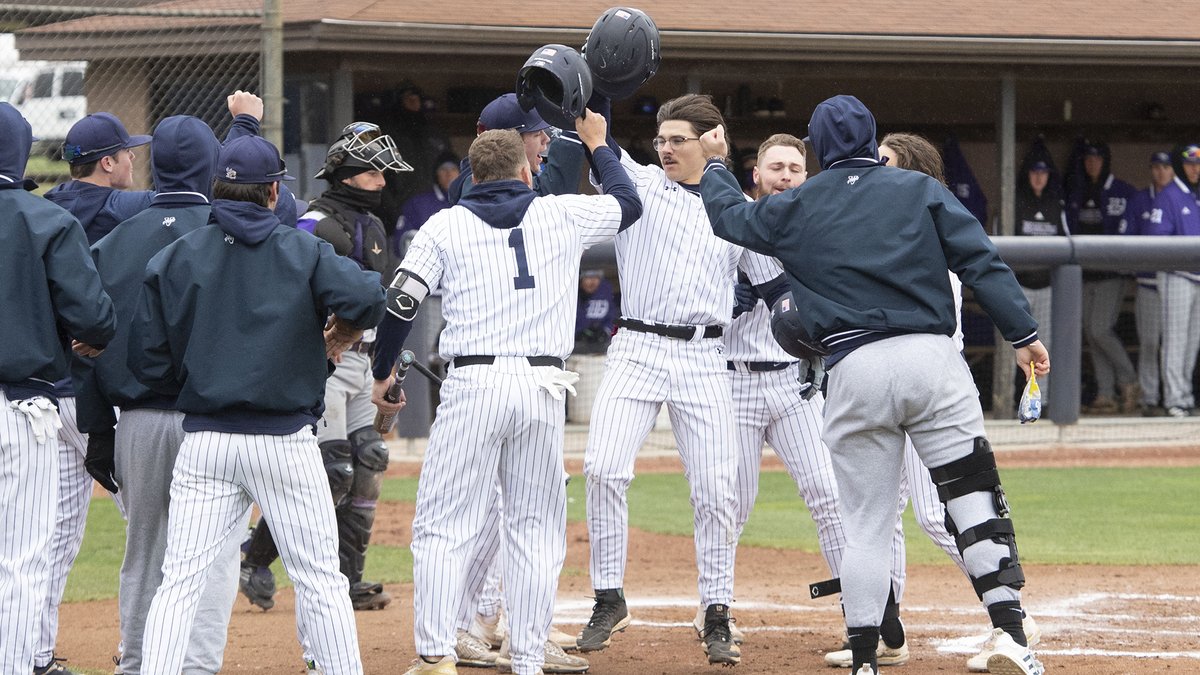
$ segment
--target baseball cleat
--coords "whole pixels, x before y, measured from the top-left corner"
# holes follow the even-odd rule
[[[33,671],[34,675],[75,675],[77,674],[61,664],[66,660],[53,655],[51,660],[47,665],[40,667],[34,667]]]
[[[869,664],[863,664],[854,675],[879,675],[879,671],[875,669]]]
[[[1002,629],[996,627],[993,631],[995,651],[987,660],[988,672],[994,675],[1042,675],[1046,672],[1044,667],[1029,648],[1018,645],[1009,634]]]
[[[544,661],[541,671],[548,674],[565,673],[584,673],[588,671],[590,665],[586,658],[566,654],[564,650],[552,641],[548,640],[545,644]],[[503,673],[512,673],[512,664],[509,640],[506,638],[500,650],[496,663],[497,671]]]
[[[703,640],[705,613],[704,608],[699,608],[692,624],[697,633],[698,639]],[[739,646],[743,644],[744,640],[744,634],[736,624],[736,619],[731,616],[729,619],[730,625],[730,633],[734,643]]]
[[[967,661],[967,667],[969,672],[988,672],[988,660],[995,651],[995,646],[998,635],[994,631],[989,634],[981,647],[981,651]],[[1040,640],[1041,630],[1030,616],[1026,615],[1023,620],[1023,628],[1026,635],[1027,642],[1030,647],[1036,646]]]
[[[456,653],[458,665],[469,667],[484,667],[488,668],[497,666],[497,652],[493,651],[488,643],[473,635],[467,631],[459,630],[457,636]]]
[[[578,647],[575,636],[566,633],[552,626],[548,635],[548,639],[556,644],[560,648],[566,652],[576,651]]]
[[[276,591],[275,579],[270,569],[266,567],[258,567],[251,564],[243,563],[240,571],[239,588],[241,592],[252,604],[261,608],[265,611],[272,609],[275,603],[273,597]]]
[[[612,633],[624,631],[630,624],[631,620],[622,589],[609,589],[607,590],[596,590],[595,601],[591,618],[577,639],[578,650],[582,652],[600,651],[611,644]]]
[[[490,618],[477,613],[473,619],[469,632],[476,637],[490,645],[492,649],[499,649],[504,641],[506,632],[502,616],[498,613]]]
[[[382,584],[369,582],[357,582],[350,587],[349,593],[354,611],[361,611],[382,609],[388,605],[392,599],[389,593],[384,590]]]
[[[704,650],[710,665],[723,665],[732,666],[740,663],[741,657],[740,648],[733,641],[730,629],[729,609],[727,605],[721,604],[713,604],[706,609],[704,627],[702,637]]]
[[[421,657],[416,658],[412,663],[411,667],[405,673],[405,675],[457,675],[457,670],[454,655],[448,655],[441,658],[439,661],[432,663],[426,661]]]
[[[910,658],[910,653],[906,643],[894,648],[890,647],[881,639],[878,644],[876,652],[877,664],[881,666],[898,666],[907,663]],[[853,654],[846,643],[843,649],[826,654],[824,658],[826,665],[833,667],[850,668],[853,664]]]

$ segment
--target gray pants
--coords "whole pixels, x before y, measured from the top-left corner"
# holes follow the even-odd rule
[[[1163,331],[1162,338],[1162,375],[1164,383],[1164,406],[1191,409],[1195,405],[1193,380],[1197,359],[1197,352],[1200,347],[1200,283],[1171,272],[1159,272],[1158,277]]]
[[[331,440],[347,440],[349,433],[373,425],[376,408],[371,402],[373,380],[370,357],[365,354],[347,351],[342,356],[342,360],[326,381],[325,410],[323,417],[317,427],[317,439],[319,444]]]
[[[1114,331],[1127,281],[1124,277],[1103,280],[1083,282],[1083,333],[1089,350],[1097,385],[1097,398],[1118,399],[1116,385],[1125,386],[1137,382],[1136,372],[1122,343]]]
[[[174,465],[183,440],[182,413],[148,409],[122,411],[115,438],[116,474],[127,515],[127,537],[125,554],[120,573],[119,611],[123,649],[120,665],[124,675],[135,675],[141,672],[143,635],[147,616],[155,593],[163,578],[162,569],[167,541],[169,493]],[[230,614],[237,593],[240,537],[232,537],[211,570],[191,635],[183,670],[184,675],[214,674],[221,670]]]
[[[1138,284],[1136,299],[1136,322],[1139,341],[1139,358],[1137,366],[1141,391],[1141,404],[1147,406],[1156,406],[1160,404],[1160,345],[1162,334],[1161,300],[1157,287],[1149,287]]]
[[[904,462],[906,430],[922,462],[928,467],[938,467],[972,453],[975,438],[984,436],[983,415],[970,371],[949,336],[919,334],[895,337],[862,346],[843,358],[831,371],[825,415],[824,438],[831,452],[847,541],[841,568],[843,602],[847,627],[879,626],[889,590],[893,534]]]

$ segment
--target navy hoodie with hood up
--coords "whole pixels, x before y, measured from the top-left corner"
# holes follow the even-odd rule
[[[157,394],[177,397],[177,409],[185,413],[184,430],[256,434],[289,434],[316,423],[323,411],[325,381],[333,366],[326,358],[322,327],[331,313],[358,329],[375,327],[384,313],[384,296],[378,273],[361,270],[355,261],[337,254],[329,243],[284,224],[269,209],[252,203],[213,199],[210,223],[180,238],[150,259],[130,331],[128,366],[139,381]]]
[[[23,177],[32,141],[31,126],[12,105],[0,102],[0,138],[7,139],[0,146],[0,306],[5,314],[0,322],[0,387],[10,400],[53,395],[52,383],[67,376],[67,345],[70,337],[101,348],[111,339],[116,327],[116,317],[110,297],[105,293],[88,252],[85,235],[77,220],[63,208],[27,192],[35,186]]]
[[[996,323],[1004,337],[1020,347],[1035,340],[1037,327],[1018,284],[978,222],[940,182],[922,173],[879,165],[874,118],[864,105],[852,96],[836,96],[817,105],[809,125],[809,134],[823,170],[797,188],[750,203],[746,202],[737,180],[720,162],[709,162],[700,189],[715,233],[724,239],[781,260],[807,332],[831,350],[830,365],[859,345],[894,335],[913,333],[953,334],[956,325],[955,304],[946,269],[956,273]]]
[[[135,311],[147,264],[156,253],[182,236],[208,224],[210,209],[209,199],[220,143],[206,123],[193,116],[175,116],[164,119],[155,129],[151,151],[151,164],[157,191],[149,208],[119,224],[113,231],[92,246],[91,252],[105,289],[112,298],[119,316],[128,319]],[[148,408],[169,410],[175,407],[174,396],[161,396],[136,380],[127,365],[130,337],[130,323],[126,320],[121,322],[106,351],[92,361],[90,369],[75,368],[79,429],[86,433],[105,432],[115,425],[114,405],[123,409]]]

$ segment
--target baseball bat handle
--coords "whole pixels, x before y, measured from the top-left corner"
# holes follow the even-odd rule
[[[415,356],[411,350],[402,350],[395,371],[395,380],[384,395],[384,399],[392,404],[399,401],[403,384],[409,368],[415,361]],[[390,432],[394,424],[395,414],[377,411],[374,422],[374,428],[378,433],[383,434]]]

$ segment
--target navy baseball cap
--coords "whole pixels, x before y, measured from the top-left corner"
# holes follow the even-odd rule
[[[274,145],[260,136],[241,136],[227,143],[219,153],[215,179],[223,182],[239,184],[259,184],[272,183],[282,180],[294,180],[293,176],[287,175],[285,164]]]
[[[1084,149],[1083,156],[1098,156],[1102,157],[1103,153],[1102,149],[1098,146],[1094,145],[1087,145]]]
[[[478,122],[486,130],[501,130],[510,129],[523,133],[528,133],[548,129],[551,125],[544,121],[535,108],[528,111],[523,110],[519,104],[515,93],[507,93],[494,100],[486,106],[481,113]]]
[[[1159,164],[1164,165],[1171,165],[1172,163],[1168,152],[1161,151],[1152,153],[1150,160],[1151,165]]]
[[[62,147],[62,157],[73,165],[90,163],[120,150],[149,144],[153,138],[149,135],[130,135],[120,120],[113,114],[106,112],[98,112],[86,116],[74,124],[68,132]]]
[[[1029,167],[1029,171],[1049,171],[1049,167],[1048,163],[1042,160],[1039,160],[1032,163]]]

